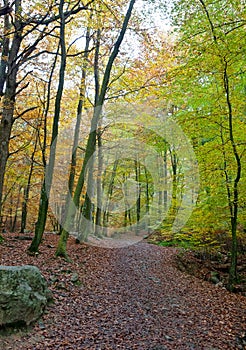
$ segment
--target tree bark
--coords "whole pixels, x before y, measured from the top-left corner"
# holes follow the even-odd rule
[[[60,0],[59,8],[60,22],[60,40],[59,44],[61,49],[61,57],[59,75],[59,81],[56,95],[54,117],[52,131],[51,146],[49,158],[49,162],[42,186],[41,193],[40,203],[39,208],[38,220],[35,229],[35,234],[31,244],[28,250],[31,254],[37,252],[42,239],[45,227],[47,216],[49,200],[49,194],[51,186],[55,161],[56,147],[60,115],[60,110],[63,91],[65,77],[66,61],[66,55],[65,32],[65,24],[66,26],[65,17],[63,11],[64,4],[64,0]]]
[[[171,232],[173,224],[177,215],[178,209],[178,175],[177,171],[178,163],[177,156],[175,150],[171,150],[169,147],[170,159],[171,157],[172,173],[172,198],[171,202],[170,207],[162,224],[162,228],[167,231]]]
[[[66,227],[70,226],[74,220],[75,214],[75,208],[79,207],[80,196],[82,191],[84,187],[87,170],[87,166],[88,162],[92,156],[96,149],[97,130],[99,118],[100,118],[107,91],[113,64],[119,52],[120,47],[124,37],[132,12],[134,5],[136,0],[131,0],[126,14],[124,19],[120,33],[107,63],[103,78],[102,84],[98,100],[95,106],[91,123],[91,128],[87,143],[83,165],[74,194],[73,199],[74,205],[69,206],[67,215],[66,220]],[[60,238],[60,240],[64,239],[65,244],[62,244],[60,249],[56,253],[56,255],[67,256],[65,247],[69,233],[63,228]]]
[[[136,207],[136,215],[137,231],[139,231],[139,224],[141,216],[141,193],[140,176],[140,171],[141,171],[139,162],[136,160],[134,161],[135,165],[135,178],[138,188],[137,194]]]
[[[22,204],[22,209],[21,224],[21,228],[20,233],[24,233],[25,229],[26,229],[27,213],[28,210],[27,209],[29,199],[29,195],[31,186],[31,180],[33,172],[34,166],[34,159],[37,148],[39,133],[38,129],[36,132],[36,135],[34,147],[31,157],[31,161],[30,168],[28,176],[28,178],[26,186],[24,188],[24,192]]]
[[[19,186],[18,192],[17,203],[16,201],[15,212],[14,219],[11,226],[11,232],[15,232],[17,227],[18,213],[19,206],[20,202],[21,192],[22,188],[23,187]]]
[[[99,237],[102,235],[103,230],[101,229],[102,223],[101,221],[102,217],[102,175],[103,163],[102,144],[102,133],[100,129],[98,132],[98,165],[97,184],[97,205],[95,223],[95,235]]]
[[[238,210],[238,195],[239,197],[238,189],[238,185],[240,181],[241,177],[241,170],[242,168],[241,161],[234,138],[233,117],[232,106],[231,101],[229,81],[229,77],[227,71],[227,62],[224,58],[224,87],[226,95],[226,101],[228,109],[228,116],[229,136],[230,142],[234,157],[236,165],[236,172],[235,177],[233,183],[233,187],[231,191],[231,194],[228,198],[229,205],[231,214],[231,233],[232,239],[231,258],[231,262],[229,272],[229,283],[228,288],[233,291],[234,285],[237,281],[237,253],[238,247],[237,232]]]
[[[4,26],[5,24],[4,32],[5,36],[4,37],[3,49],[1,61],[1,66],[0,70],[1,74],[0,81],[0,94],[2,97],[2,104],[0,130],[0,230],[2,226],[2,203],[4,184],[4,179],[7,162],[9,155],[9,142],[13,124],[14,122],[14,112],[17,81],[18,65],[16,61],[22,40],[22,33],[23,29],[20,22],[21,0],[15,0],[15,31],[12,42],[11,47],[10,46],[9,38],[7,36],[7,32],[9,29],[9,15],[5,14]],[[3,90],[5,85],[5,91]]]

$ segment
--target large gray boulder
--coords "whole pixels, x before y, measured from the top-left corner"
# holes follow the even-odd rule
[[[51,293],[47,287],[47,283],[37,267],[28,265],[22,266],[0,266],[0,326],[16,323],[24,323],[28,325],[39,318],[42,314],[48,301],[52,298]]]

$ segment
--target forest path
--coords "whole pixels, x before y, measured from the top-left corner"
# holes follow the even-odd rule
[[[175,266],[176,249],[160,247],[143,242],[117,249],[111,249],[77,245],[70,239],[69,254],[74,262],[68,263],[61,259],[55,259],[53,255],[57,238],[54,234],[46,237],[39,258],[29,257],[17,249],[23,248],[23,242],[16,242],[14,248],[12,242],[6,242],[2,261],[11,259],[7,253],[8,247],[15,250],[11,257],[13,263],[32,263],[37,265],[50,283],[56,303],[49,307],[42,320],[37,323],[28,335],[18,334],[8,338],[1,339],[0,349],[24,350],[53,349],[83,349],[98,350],[102,349],[143,350],[185,349],[190,350],[222,350],[245,349],[242,338],[246,329],[245,322],[246,298],[229,292],[204,281],[199,280],[180,271]],[[78,273],[82,285],[71,284],[71,275],[74,271]]]
[[[96,271],[96,278],[93,274],[92,286],[99,306],[99,318],[103,320],[104,340],[110,334],[112,338],[108,342],[108,346],[104,349],[144,349],[148,350],[175,349],[202,349],[206,350],[242,348],[237,340],[245,329],[245,313],[246,299],[229,293],[223,289],[197,279],[181,272],[175,266],[175,261],[176,250],[171,248],[164,248],[141,242],[124,248],[108,251],[106,260],[102,255],[102,261],[97,261],[100,267]]]

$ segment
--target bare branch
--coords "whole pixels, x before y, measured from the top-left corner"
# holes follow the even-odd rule
[[[42,18],[32,18],[28,21],[23,23],[26,25],[31,24],[36,24],[40,25],[41,24],[46,25],[56,21],[60,19],[60,15],[58,14],[46,19],[47,15]],[[79,1],[75,4],[71,10],[63,12],[65,13],[63,14],[65,19],[72,15],[76,14],[83,10],[89,10],[89,5],[91,5],[94,1],[95,0],[90,0],[86,5],[82,6],[76,6],[81,2]]]
[[[23,117],[23,115],[24,115],[29,112],[38,108],[38,106],[35,106],[31,107],[25,110],[19,114],[13,119],[16,120]]]
[[[27,82],[26,84],[17,91],[16,92],[14,96],[15,96],[15,97],[28,87],[30,82]]]

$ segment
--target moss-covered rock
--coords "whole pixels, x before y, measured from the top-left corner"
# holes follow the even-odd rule
[[[28,325],[39,318],[42,314],[48,301],[52,299],[51,293],[48,289],[46,281],[36,266],[31,266],[27,265],[25,266],[0,266],[0,326],[17,323],[24,323]]]

